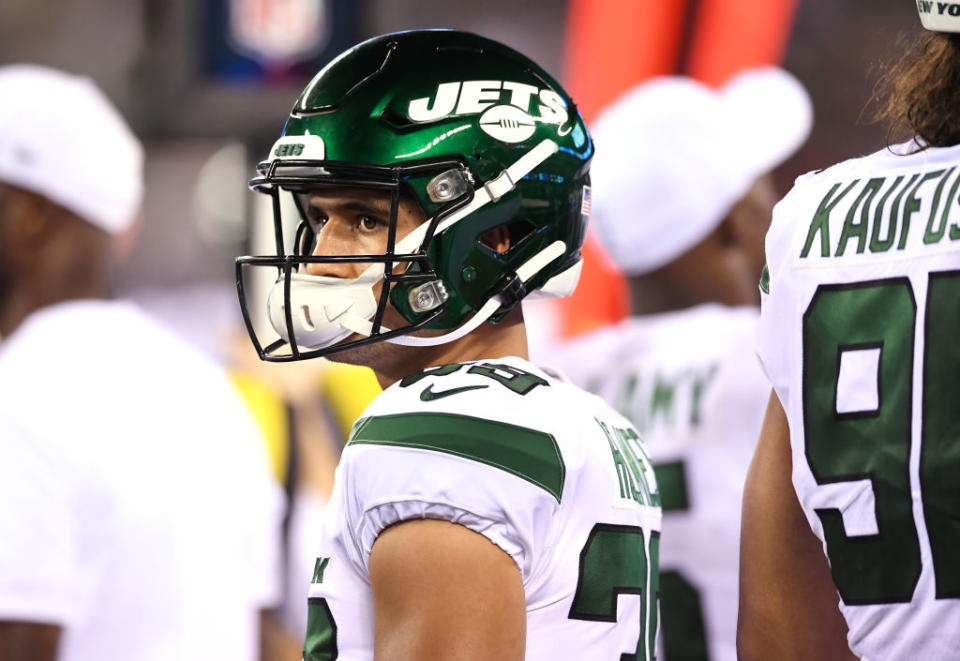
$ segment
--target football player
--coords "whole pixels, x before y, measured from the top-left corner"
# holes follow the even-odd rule
[[[657,573],[659,497],[646,453],[632,425],[598,399],[529,362],[520,301],[529,295],[565,296],[576,284],[589,205],[588,171],[594,145],[571,99],[548,73],[527,58],[490,39],[458,31],[411,31],[374,38],[344,53],[319,73],[304,90],[251,187],[273,197],[278,254],[237,260],[241,302],[255,346],[266,360],[285,361],[328,355],[335,360],[370,365],[385,388],[357,421],[342,456],[309,594],[305,659],[651,659],[657,628]],[[256,300],[257,271],[268,271],[268,294]]]
[[[960,352],[956,340],[960,324],[960,39],[960,5],[952,2],[916,2],[928,33],[891,73],[885,117],[909,129],[910,141],[803,176],[777,206],[766,242],[768,269],[761,281],[763,296],[759,353],[774,387],[745,490],[742,533],[741,596],[738,643],[742,659],[956,659],[960,654],[960,573],[955,560],[960,536],[960,481],[956,480],[960,447],[960,409],[955,402],[960,376]]]
[[[648,444],[658,480],[664,514],[661,554],[661,620],[663,656],[669,661],[708,659],[732,661],[736,658],[736,615],[739,549],[739,520],[743,485],[770,389],[755,354],[759,296],[756,285],[763,266],[763,239],[776,198],[769,173],[803,143],[811,126],[811,104],[801,84],[780,68],[746,70],[716,90],[683,76],[658,77],[631,89],[603,111],[592,128],[599,150],[592,166],[595,223],[604,246],[628,278],[632,315],[620,323],[578,339],[549,358],[576,383],[601,396],[634,423]]]

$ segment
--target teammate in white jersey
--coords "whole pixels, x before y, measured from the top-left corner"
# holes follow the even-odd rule
[[[633,315],[619,324],[579,339],[546,361],[563,369],[574,382],[601,396],[634,423],[649,446],[661,494],[664,517],[660,558],[662,656],[666,661],[735,660],[740,511],[743,483],[759,430],[769,386],[754,353],[759,312],[756,284],[763,266],[763,240],[775,199],[770,173],[806,139],[811,123],[810,102],[801,85],[783,70],[769,68],[744,72],[716,91],[686,77],[660,77],[637,86],[604,110],[593,127],[600,150],[592,167],[595,221],[604,245],[628,277]]]
[[[339,57],[307,86],[252,186],[274,198],[277,255],[238,259],[238,285],[252,340],[265,360],[285,361],[330,354],[333,359],[370,365],[386,389],[357,421],[341,459],[309,596],[309,622],[304,653],[305,660],[581,659],[653,659],[657,625],[657,566],[660,508],[653,471],[634,427],[600,400],[530,363],[520,303],[527,295],[562,296],[573,290],[580,271],[580,251],[590,206],[588,172],[594,145],[569,96],[545,71],[515,51],[479,36],[453,31],[416,31],[388,35],[362,43]],[[247,297],[264,269],[270,294],[266,301]]]
[[[759,352],[774,389],[745,491],[739,648],[743,659],[865,658],[871,661],[960,659],[960,575],[955,564],[960,532],[960,483],[956,478],[960,443],[956,397],[960,360],[956,340],[960,326],[960,220],[960,34],[928,34],[891,74],[886,118],[904,122],[914,137],[912,141],[802,177],[776,208],[766,247],[769,270],[761,282],[763,298]],[[937,31],[960,32],[960,6],[950,3],[918,2],[924,24]]]

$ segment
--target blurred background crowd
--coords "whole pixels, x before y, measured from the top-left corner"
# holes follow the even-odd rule
[[[211,351],[224,352],[224,335],[235,331],[238,316],[232,292],[233,256],[245,252],[256,201],[244,183],[277,136],[298,92],[327,59],[362,39],[394,30],[445,26],[478,32],[517,48],[552,72],[571,93],[588,122],[617,95],[649,75],[681,73],[718,84],[740,67],[776,62],[798,77],[810,92],[817,121],[805,146],[776,171],[778,191],[783,194],[798,174],[874,148],[884,140],[884,127],[864,121],[863,109],[877,77],[877,63],[890,53],[900,34],[916,23],[911,3],[900,0],[837,3],[826,0],[776,0],[760,3],[737,0],[668,0],[654,3],[625,0],[549,0],[469,2],[462,0],[144,0],[62,0],[55,2],[5,1],[0,8],[0,63],[33,62],[91,76],[117,105],[147,146],[145,216],[135,251],[122,272],[123,293],[142,301]],[[592,297],[583,295],[564,307],[576,308]],[[570,330],[591,323],[581,314]]]
[[[0,64],[35,63],[90,77],[110,96],[146,147],[144,211],[126,261],[113,273],[116,295],[133,300],[186,341],[223,365],[232,375],[260,424],[275,478],[287,494],[283,525],[280,619],[295,641],[306,625],[305,592],[315,560],[310,550],[332,483],[337,456],[352,423],[378,389],[370,373],[321,361],[281,366],[260,363],[246,337],[236,298],[233,260],[237,255],[267,253],[272,230],[268,210],[245,186],[255,166],[279,134],[293,101],[315,72],[339,52],[363,39],[397,30],[446,26],[476,32],[511,45],[551,71],[571,94],[589,124],[631,87],[658,75],[684,75],[718,88],[745,68],[779,65],[799,79],[812,100],[813,124],[807,141],[772,172],[773,196],[782,197],[798,174],[880,148],[887,139],[885,126],[870,122],[869,98],[893,45],[907,33],[918,30],[915,9],[908,0],[837,2],[830,0],[487,0],[143,0],[4,0],[0,5]],[[581,287],[573,298],[535,304],[528,310],[539,347],[533,358],[549,359],[553,348],[624,319],[631,309],[627,280],[591,234]],[[765,135],[747,124],[715,145],[748,145]],[[86,166],[111,178],[111,157],[107,153]],[[708,657],[700,648],[666,655],[667,660]],[[639,139],[631,148],[639,153],[670,147]],[[58,366],[45,364],[40,356],[35,369],[54,375]],[[598,155],[614,139],[597,134]]]

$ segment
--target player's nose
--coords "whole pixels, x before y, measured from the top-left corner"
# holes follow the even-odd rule
[[[320,232],[316,239],[315,246],[312,255],[316,257],[345,257],[353,254],[350,243],[342,238],[334,231],[327,230],[332,223],[328,223]],[[343,278],[356,278],[362,270],[363,265],[347,261],[328,261],[330,262],[308,263],[306,270],[308,275]]]

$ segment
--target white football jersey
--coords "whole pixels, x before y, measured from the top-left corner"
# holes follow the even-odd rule
[[[692,659],[735,661],[739,560],[739,528],[743,484],[771,388],[755,355],[758,309],[707,304],[681,311],[631,318],[572,342],[549,358],[577,384],[604,398],[637,427],[649,450],[657,476],[664,516],[660,555],[661,657],[669,661]]]
[[[643,446],[630,423],[593,396],[517,357],[434,367],[408,376],[383,392],[356,423],[339,465],[309,596],[309,619],[304,660],[370,661],[373,657],[374,625],[368,566],[372,545],[385,526],[407,519],[434,518],[457,522],[487,537],[512,557],[521,571],[527,606],[526,659],[652,660],[657,627],[657,566],[660,512],[656,483]]]
[[[803,176],[776,208],[767,241],[768,272],[760,284],[764,290],[759,353],[787,415],[791,434],[794,486],[813,531],[823,542],[848,626],[850,649],[869,661],[960,658],[960,572],[956,560],[960,537],[960,408],[955,401],[960,388],[960,212],[960,146],[912,153],[903,145]]]

